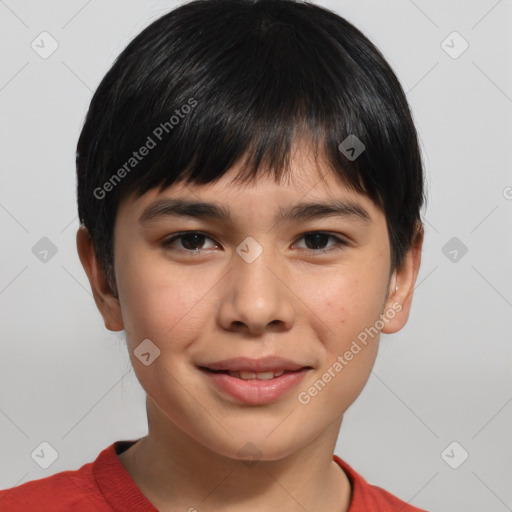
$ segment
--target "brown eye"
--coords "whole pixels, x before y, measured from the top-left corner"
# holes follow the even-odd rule
[[[193,252],[198,252],[201,250],[205,249],[203,246],[206,240],[213,240],[204,234],[200,232],[186,232],[184,233],[177,234],[168,239],[163,241],[162,244],[165,248],[175,249],[180,251]],[[179,246],[173,247],[177,241]],[[213,247],[216,247],[215,243]]]
[[[313,232],[302,235],[301,239],[304,239],[306,247],[300,247],[311,253],[324,253],[329,251],[341,249],[348,244],[338,237],[331,234],[317,231],[319,232]],[[338,242],[330,247],[324,247],[328,244],[329,238]]]

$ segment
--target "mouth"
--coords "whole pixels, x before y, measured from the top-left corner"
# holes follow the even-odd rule
[[[247,371],[216,370],[213,370],[207,367],[200,367],[199,368],[204,371],[219,374],[226,374],[234,378],[242,380],[261,380],[266,381],[274,379],[280,377],[285,374],[296,373],[302,370],[307,370],[312,368],[308,366],[297,370],[272,370],[259,372]]]
[[[223,395],[242,403],[257,405],[269,404],[278,400],[298,385],[314,367],[275,357],[269,357],[260,359],[236,358],[197,366],[201,372],[208,380],[209,384]]]
[[[237,357],[209,363],[199,366],[200,369],[210,372],[217,373],[225,373],[235,378],[243,380],[269,380],[277,378],[287,373],[291,373],[307,369],[312,369],[312,367],[287,359],[275,356],[268,356],[262,358],[256,359],[245,357]]]

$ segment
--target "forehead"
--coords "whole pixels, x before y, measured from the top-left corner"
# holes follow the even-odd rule
[[[295,204],[330,203],[336,206],[355,208],[364,217],[366,213],[370,220],[382,214],[381,210],[364,194],[354,191],[339,174],[334,171],[323,157],[314,155],[310,145],[296,143],[290,155],[289,166],[277,176],[267,168],[260,168],[258,174],[250,179],[245,179],[244,167],[242,163],[235,165],[222,176],[213,182],[205,184],[178,182],[169,187],[162,189],[155,188],[138,197],[133,194],[124,199],[119,208],[119,215],[141,215],[148,206],[170,198],[212,203],[218,206],[218,220],[226,220],[233,217],[251,217],[265,215],[265,212],[278,212],[276,216],[283,215],[283,207],[289,207]]]

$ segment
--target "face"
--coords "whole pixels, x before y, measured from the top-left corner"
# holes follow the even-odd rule
[[[131,360],[137,376],[146,393],[154,416],[151,421],[178,429],[212,451],[231,458],[243,458],[243,447],[252,442],[266,461],[282,458],[317,440],[331,424],[341,421],[343,414],[365,386],[376,357],[380,331],[393,332],[406,323],[410,296],[420,259],[407,258],[403,272],[391,273],[389,240],[385,216],[368,198],[352,191],[305,152],[297,151],[291,162],[292,177],[280,183],[263,176],[251,185],[232,182],[239,168],[233,168],[215,184],[199,185],[176,184],[163,191],[151,190],[139,198],[128,197],[120,204],[115,225],[115,269],[119,299],[100,290],[94,293],[109,329],[125,329]],[[175,206],[177,199],[214,206],[193,209]],[[315,207],[305,208],[304,203],[337,205],[339,210]]]

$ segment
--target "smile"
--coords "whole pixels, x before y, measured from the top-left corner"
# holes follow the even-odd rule
[[[207,379],[208,385],[219,392],[225,397],[242,403],[254,405],[261,405],[273,403],[284,397],[300,384],[312,368],[307,366],[297,370],[288,371],[280,370],[271,370],[263,372],[243,371],[212,370],[204,367],[200,367],[201,372]]]

